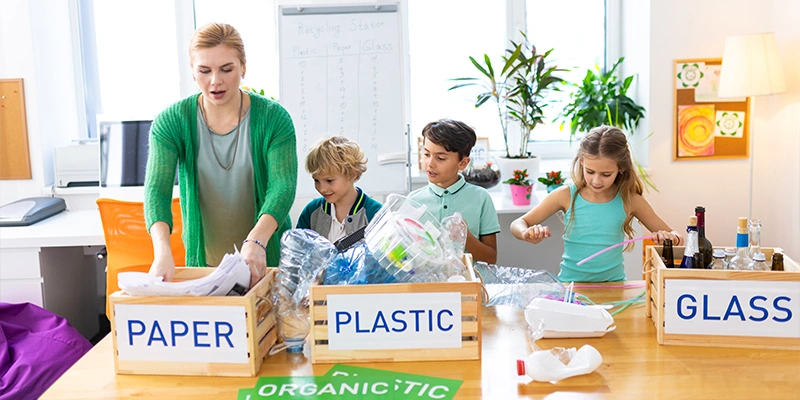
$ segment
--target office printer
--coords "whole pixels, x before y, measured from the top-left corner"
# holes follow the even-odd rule
[[[55,182],[55,187],[99,186],[100,173],[99,148],[98,142],[81,142],[78,143],[56,148],[54,156]]]

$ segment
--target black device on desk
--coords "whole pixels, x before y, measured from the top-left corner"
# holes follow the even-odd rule
[[[33,224],[63,211],[67,208],[64,199],[55,197],[34,197],[19,200],[0,207],[0,226],[27,226]]]

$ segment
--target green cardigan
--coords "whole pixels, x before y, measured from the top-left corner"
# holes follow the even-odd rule
[[[198,93],[173,104],[157,116],[151,127],[145,183],[145,198],[144,205],[147,230],[157,221],[165,221],[172,228],[171,200],[176,164],[179,176],[183,229],[182,239],[186,248],[186,266],[205,266],[205,249],[198,188],[197,155],[198,151],[196,138]],[[295,196],[297,177],[297,160],[295,131],[290,115],[279,103],[248,92],[251,100],[250,125],[251,149],[254,173],[254,199],[256,212],[254,223],[264,214],[272,215],[278,222],[278,228],[267,244],[267,266],[278,266],[280,257],[280,239],[284,231],[291,229],[291,222],[288,214]]]

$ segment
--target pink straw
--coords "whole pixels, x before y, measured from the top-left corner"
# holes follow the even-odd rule
[[[635,238],[628,240],[622,242],[611,246],[599,251],[592,255],[578,262],[577,265],[579,266],[595,257],[612,249],[621,246],[637,241],[649,239],[653,236],[643,236],[641,237]]]

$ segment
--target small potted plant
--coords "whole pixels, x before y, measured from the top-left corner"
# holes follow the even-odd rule
[[[548,194],[554,190],[563,185],[564,181],[560,171],[552,171],[550,172],[546,172],[546,177],[539,177],[538,180],[540,182],[546,187]]]
[[[517,170],[519,169],[513,171],[513,177],[502,182],[508,184],[509,184],[511,189],[512,201],[514,205],[530,205],[530,198],[532,190],[532,185],[528,177],[527,169],[523,170]]]

